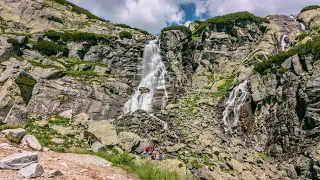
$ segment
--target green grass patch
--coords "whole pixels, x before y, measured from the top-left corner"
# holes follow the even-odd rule
[[[308,34],[306,33],[302,33],[300,34],[295,38],[299,41],[302,41],[304,38],[308,36]]]
[[[48,122],[49,124],[45,126],[39,126],[35,123],[35,119],[28,119],[26,129],[28,133],[35,136],[43,147],[47,147],[51,150],[57,152],[65,152],[67,148],[74,147],[82,147],[87,144],[83,142],[82,142],[73,136],[69,135],[70,136],[64,136],[56,131],[50,128],[49,125],[53,125],[60,124],[58,125],[65,124],[66,124],[66,121],[61,120],[61,117],[56,116],[55,118],[59,119],[60,117],[60,120],[51,121],[49,120]],[[64,139],[64,143],[62,146],[56,144],[52,142],[51,141],[52,138],[57,138]]]
[[[309,5],[311,6],[304,7],[301,11],[300,13],[311,10],[320,8],[320,6],[318,5]]]
[[[60,126],[65,126],[69,125],[72,119],[63,117],[58,115],[55,116],[55,117],[48,120],[48,123]]]
[[[182,25],[178,25],[176,26],[172,26],[164,28],[161,30],[161,33],[163,33],[167,31],[174,30],[179,30],[185,32],[186,32],[190,35],[192,35],[192,34],[191,30],[187,27]]]
[[[289,69],[281,67],[279,70],[279,73],[283,74],[289,71]]]
[[[90,70],[88,71],[81,71],[69,70],[65,72],[67,73],[65,74],[67,74],[74,77],[79,77],[83,76],[94,77],[98,76],[96,72]]]
[[[34,61],[28,60],[28,62],[34,66],[44,68],[52,68],[62,70],[62,68],[58,66],[50,64],[44,64]]]
[[[274,55],[269,57],[268,59],[261,62],[255,64],[254,69],[257,72],[263,75],[265,75],[265,71],[272,68],[273,64],[277,64],[276,63],[280,64],[290,57],[294,56],[296,54],[300,56],[305,55],[313,55],[316,59],[320,57],[320,36],[316,36],[316,37],[304,44],[300,44],[292,47],[287,51],[280,52]]]
[[[270,161],[271,159],[272,158],[263,152],[261,153],[259,153],[259,155],[263,160]]]
[[[235,78],[231,77],[227,79],[224,84],[218,87],[216,92],[213,92],[211,95],[215,98],[217,98],[222,97],[228,93],[229,89],[231,89],[234,85],[235,84],[234,79]]]
[[[128,38],[126,39],[131,39],[132,38],[132,34],[130,32],[124,31],[122,31],[119,33],[120,39]]]
[[[185,179],[177,174],[177,173],[166,171],[168,170],[160,169],[156,168],[154,165],[149,162],[142,162],[141,164],[137,164],[134,162],[134,158],[127,154],[126,153],[120,154],[113,152],[101,152],[95,153],[91,151],[80,151],[74,153],[81,154],[89,154],[97,156],[105,159],[113,163],[113,166],[119,167],[130,173],[136,174],[141,180],[180,180]]]
[[[198,103],[196,103],[200,100],[201,94],[196,94],[198,95],[192,95],[186,98],[184,102],[183,103],[183,104],[186,108],[187,109],[187,113],[190,115],[193,115],[194,114],[193,111],[197,106],[198,108]]]
[[[7,124],[4,124],[0,125],[0,131],[2,131],[8,129],[13,129],[24,128],[20,125],[13,125]]]

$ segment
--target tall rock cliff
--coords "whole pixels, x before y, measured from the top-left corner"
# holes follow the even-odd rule
[[[162,152],[172,167],[184,175],[189,173],[203,179],[319,179],[320,160],[319,131],[320,123],[319,102],[320,12],[320,8],[308,9],[297,16],[273,15],[262,18],[246,12],[239,12],[211,18],[203,22],[199,21],[190,24],[190,28],[179,26],[164,28],[158,40],[161,58],[166,70],[166,91],[168,98],[165,108],[155,108],[151,114],[142,110],[123,114],[123,106],[137,90],[142,96],[151,91],[145,87],[137,89],[141,79],[144,48],[149,41],[158,38],[144,31],[124,25],[116,25],[95,16],[89,12],[70,3],[65,4],[55,0],[2,0],[0,4],[0,27],[2,31],[0,38],[0,125],[22,125],[27,128],[28,132],[37,136],[42,144],[53,149],[58,147],[68,151],[85,146],[84,142],[89,135],[94,137],[115,151],[141,155],[145,146],[152,144],[156,152]],[[154,101],[164,94],[163,90],[155,91]]]

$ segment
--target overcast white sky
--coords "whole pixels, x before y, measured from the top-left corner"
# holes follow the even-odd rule
[[[134,27],[140,28],[148,31],[152,33],[158,33],[164,27],[168,26],[168,24],[184,24],[197,19],[205,19],[214,16],[239,11],[248,11],[257,15],[262,16],[273,14],[298,14],[302,8],[309,5],[320,5],[320,0],[69,0],[72,2],[91,11],[95,15],[102,17],[114,23],[124,23]]]

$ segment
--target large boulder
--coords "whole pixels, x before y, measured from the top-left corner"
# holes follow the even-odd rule
[[[130,132],[121,132],[118,134],[119,138],[119,145],[123,150],[127,152],[131,152],[132,148],[138,144],[140,139],[141,139],[140,136],[134,133]]]
[[[102,151],[107,147],[105,145],[99,142],[95,142],[91,147],[93,152],[98,152]]]
[[[37,163],[35,163],[30,165],[29,165],[19,170],[19,174],[24,177],[27,178],[34,178],[42,176],[43,173],[44,175],[44,169],[42,165]]]
[[[101,120],[103,121],[98,121],[92,122],[89,124],[88,131],[89,132],[95,135],[103,144],[108,146],[111,145],[117,145],[119,141],[118,140],[117,132],[116,131],[114,125],[110,124],[111,123],[107,120]]]
[[[37,150],[41,150],[42,148],[41,144],[39,142],[35,136],[31,135],[25,135],[22,140],[21,142],[22,144],[26,144],[33,149]]]
[[[4,61],[9,60],[11,57],[16,56],[17,56],[19,52],[19,47],[18,49],[17,45],[14,45],[8,42],[8,38],[6,37],[1,36],[0,39],[0,63]]]
[[[7,129],[2,131],[3,134],[12,136],[12,137],[20,139],[26,135],[27,133],[28,132],[24,129],[20,128],[16,129]]]
[[[18,170],[31,164],[39,162],[38,161],[38,154],[36,153],[28,152],[25,152],[21,153],[13,154],[0,160],[0,169],[14,170]]]
[[[176,144],[172,146],[167,146],[166,149],[167,152],[170,153],[176,152],[180,150],[186,146],[185,144]]]

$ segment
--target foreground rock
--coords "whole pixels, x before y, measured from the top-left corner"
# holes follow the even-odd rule
[[[117,145],[118,143],[118,138],[117,133],[114,126],[107,121],[108,120],[105,120],[101,121],[93,122],[89,125],[88,132],[89,132],[93,134],[100,140],[101,140],[102,144],[109,146],[110,145]]]
[[[122,149],[127,152],[131,152],[132,148],[138,144],[140,139],[140,136],[134,133],[130,132],[120,132],[119,134],[119,138],[120,144],[119,144]]]
[[[39,162],[38,161],[38,153],[24,152],[22,153],[13,154],[0,160],[0,169],[14,170],[18,170],[31,164]]]
[[[7,129],[2,131],[3,134],[12,136],[12,137],[20,139],[24,136],[26,135],[27,131],[24,129],[20,128],[18,129]]]
[[[26,144],[33,149],[37,150],[41,150],[42,148],[41,144],[39,142],[35,136],[31,135],[25,135],[22,140],[21,142],[22,144]]]
[[[43,174],[44,174],[44,169],[42,165],[37,163],[34,163],[19,170],[19,174],[24,177],[32,178],[39,177]]]
[[[92,146],[93,147],[91,147],[93,152],[99,152],[104,150],[106,146],[103,144],[99,142],[95,142]]]

